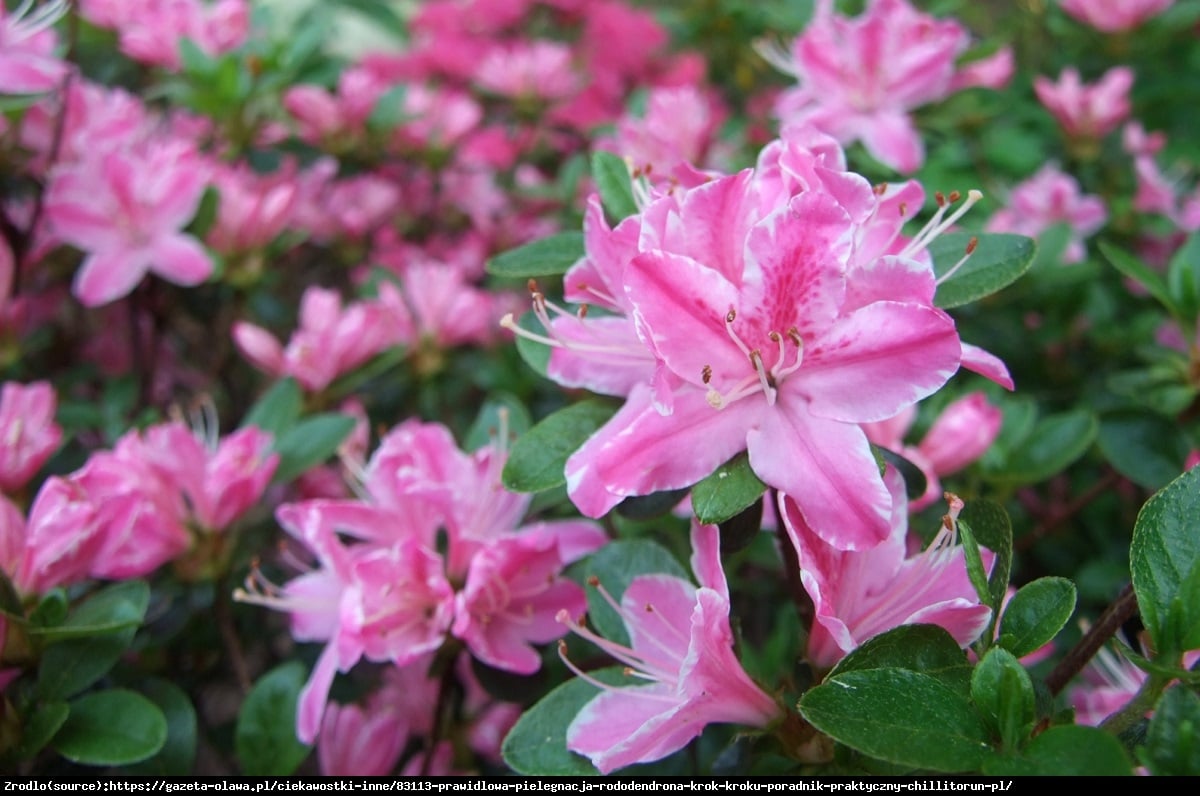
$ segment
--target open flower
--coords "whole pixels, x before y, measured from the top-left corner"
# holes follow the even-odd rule
[[[1162,12],[1171,6],[1175,0],[1059,0],[1060,7],[1071,16],[1101,31],[1110,33],[1131,30],[1150,18]]]
[[[624,622],[631,641],[627,647],[603,638],[561,612],[560,619],[579,635],[597,645],[628,667],[628,673],[636,684],[620,687],[602,684],[569,665],[578,674],[604,690],[573,719],[567,730],[568,748],[588,757],[603,774],[636,763],[656,761],[684,747],[710,723],[732,723],[765,728],[783,714],[778,704],[750,680],[734,654],[728,588],[719,558],[719,536],[716,526],[692,526],[692,566],[701,588],[673,575],[646,575],[635,578],[628,586],[619,605],[610,600]]]
[[[0,94],[34,94],[49,91],[59,86],[71,68],[69,64],[53,56],[55,37],[50,28],[69,10],[69,0],[55,0],[33,10],[33,0],[26,0],[16,10],[8,11],[0,3]]]
[[[955,510],[951,512],[949,524],[941,529],[927,549],[913,556],[905,557],[908,532],[903,480],[895,469],[890,467],[884,479],[895,500],[889,537],[873,549],[861,551],[837,551],[814,533],[789,497],[780,496],[780,513],[798,556],[803,586],[814,602],[815,618],[809,637],[808,656],[814,665],[827,669],[871,637],[902,625],[922,623],[941,625],[964,647],[976,639],[986,628],[992,612],[988,606],[981,604],[968,576],[963,548],[957,544]],[[982,549],[985,566],[989,567],[994,555]]]

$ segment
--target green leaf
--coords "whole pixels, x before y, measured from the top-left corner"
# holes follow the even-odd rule
[[[521,335],[515,335],[515,343],[518,353],[523,361],[539,375],[546,377],[551,353],[551,347],[545,344]],[[517,321],[517,326],[524,331],[543,337],[548,333],[534,312],[530,311],[523,314]]]
[[[32,625],[29,629],[30,634],[41,637],[46,643],[105,635],[130,627],[135,628],[141,624],[149,604],[150,590],[146,581],[132,580],[117,583],[99,590],[75,608],[61,624],[41,627]]]
[[[598,688],[581,679],[572,679],[554,689],[523,714],[504,739],[501,750],[505,763],[517,773],[528,776],[593,776],[599,773],[587,759],[568,750],[566,744],[566,730],[570,723],[586,704],[601,692]],[[626,685],[630,679],[620,666],[591,672],[589,676],[610,685]]]
[[[766,486],[755,474],[750,466],[748,455],[744,452],[735,456],[694,486],[692,492],[692,505],[696,516],[703,524],[719,524],[737,515],[757,501],[764,493]]]
[[[531,278],[562,275],[585,255],[583,232],[567,231],[534,241],[496,255],[486,262],[487,273],[504,278]]]
[[[1185,582],[1200,566],[1200,467],[1193,467],[1158,492],[1142,507],[1135,524],[1130,554],[1133,584],[1144,623],[1159,655],[1168,656],[1187,650],[1185,640],[1195,636],[1194,623],[1200,619],[1200,609],[1184,606],[1180,600]]]
[[[616,412],[608,403],[592,400],[585,400],[567,407],[548,416],[534,426],[514,443],[502,473],[504,487],[517,492],[534,492],[552,488],[565,483],[565,465],[568,458],[598,429]]]
[[[618,603],[631,581],[639,575],[654,574],[667,574],[687,580],[688,575],[670,552],[656,543],[646,539],[611,542],[583,561],[571,567],[571,576],[586,584],[593,577]],[[587,586],[588,618],[593,627],[604,637],[622,643],[629,643],[624,623],[595,587]]]
[[[594,151],[591,157],[592,176],[601,197],[603,205],[613,223],[638,213],[638,207],[633,193],[631,177],[625,161],[620,157],[612,153],[601,151]]]
[[[8,575],[0,567],[0,612],[16,618],[24,618],[24,607],[20,597]]]
[[[1029,583],[1020,588],[1005,608],[1000,624],[999,645],[1018,657],[1026,655],[1052,640],[1065,625],[1074,611],[1076,603],[1076,590],[1072,581],[1059,577],[1043,577]]]
[[[38,671],[37,692],[42,700],[57,700],[66,699],[86,689],[108,673],[133,641],[137,627],[129,627],[106,635],[60,641],[46,648],[39,663]]]
[[[1168,266],[1167,279],[1167,290],[1180,311],[1179,320],[1184,321],[1195,318],[1200,311],[1200,233],[1193,233],[1173,256]]]
[[[995,478],[1007,481],[1014,485],[1031,484],[1046,480],[1062,471],[1087,451],[1097,435],[1098,425],[1094,416],[1086,410],[1078,409],[1050,416],[1039,420],[1022,447],[1009,456],[1003,471],[995,474]]]
[[[64,589],[59,587],[50,590],[43,594],[35,608],[29,615],[30,631],[37,634],[42,628],[53,627],[63,624],[69,613],[69,599]]]
[[[984,564],[978,543],[968,524],[960,519],[958,526],[958,530],[963,549],[968,577],[978,596],[981,603],[988,605],[991,596],[988,579],[988,574]]]
[[[828,678],[820,685],[807,691],[798,704],[804,718],[824,733],[862,753],[888,762],[941,771],[972,771],[978,769],[989,752],[987,726],[964,695],[930,675],[903,669],[874,669],[846,672]]]
[[[626,497],[613,510],[619,515],[626,518],[636,520],[646,520],[665,515],[678,506],[688,493],[688,489],[681,489],[661,492],[657,492],[647,495]]]
[[[243,774],[251,776],[290,776],[309,754],[310,748],[298,740],[295,733],[298,697],[306,681],[305,667],[297,661],[291,661],[273,669],[260,678],[251,690],[241,708],[235,730],[235,749]]]
[[[278,438],[299,420],[303,407],[303,394],[296,380],[290,377],[285,377],[274,384],[249,410],[241,423],[241,427],[254,426]]]
[[[830,673],[830,677],[853,671],[876,669],[900,669],[918,672],[931,676],[962,695],[967,696],[972,672],[966,653],[945,629],[935,624],[903,625],[875,636],[862,644],[842,658]]]
[[[213,185],[209,185],[205,189],[196,212],[186,228],[187,233],[201,240],[206,236],[216,220],[220,198],[219,190]]]
[[[167,721],[159,707],[141,694],[125,689],[112,689],[89,694],[72,701],[68,718],[53,740],[52,745],[64,757],[76,763],[101,766],[110,766],[134,763],[151,757],[161,749],[167,739]]]
[[[1152,774],[1160,776],[1200,776],[1200,697],[1195,692],[1183,687],[1172,687],[1167,690],[1159,700],[1148,729],[1145,746],[1138,750],[1138,758]]]
[[[150,758],[127,768],[124,773],[132,775],[187,775],[192,773],[197,747],[197,715],[189,697],[180,687],[169,681],[161,678],[149,678],[140,683],[139,690],[161,709],[167,723],[167,738],[161,749]]]
[[[1099,247],[1101,251],[1115,268],[1125,276],[1142,285],[1172,316],[1180,317],[1179,309],[1171,297],[1166,285],[1160,276],[1134,256],[1105,242],[1100,242]]]
[[[38,702],[32,713],[28,715],[21,729],[20,741],[12,752],[12,756],[20,761],[32,758],[48,744],[65,722],[70,712],[68,704],[64,701]]]
[[[1013,654],[999,647],[992,647],[975,669],[971,683],[971,698],[1005,748],[1016,750],[1028,736],[1036,718],[1035,691],[1031,680],[1025,669]]]
[[[1100,450],[1117,471],[1139,485],[1152,490],[1160,489],[1177,476],[1188,451],[1187,439],[1181,434],[1179,424],[1159,414],[1145,411],[1123,411],[1102,417],[1097,442]]]
[[[524,403],[517,396],[507,393],[495,393],[485,401],[464,439],[464,448],[469,451],[474,451],[492,444],[502,428],[506,429],[508,438],[503,442],[507,446],[513,437],[519,437],[529,430],[532,422]],[[501,417],[502,410],[504,414],[503,421]]]
[[[927,247],[933,260],[935,272],[940,280],[963,257],[972,238],[976,239],[976,247],[966,262],[945,281],[938,284],[934,304],[944,309],[960,306],[990,295],[1012,283],[1029,269],[1032,264],[1036,249],[1033,239],[1024,236],[1007,233],[996,233],[973,235],[966,233],[948,233],[940,236]]]
[[[984,499],[974,499],[967,502],[960,516],[960,521],[968,523],[978,543],[989,549],[996,555],[988,582],[990,595],[989,605],[999,606],[1006,594],[1013,555],[1013,538],[1011,522],[1003,506],[993,501]]]
[[[335,453],[338,447],[354,428],[355,418],[338,413],[322,413],[303,419],[276,438],[274,449],[279,455],[279,462],[273,479],[274,483],[287,483],[313,467],[324,462]]]
[[[1077,725],[1054,726],[1037,735],[1019,755],[993,758],[985,761],[982,773],[991,776],[1123,776],[1133,773],[1124,749],[1115,737],[1097,728]]]

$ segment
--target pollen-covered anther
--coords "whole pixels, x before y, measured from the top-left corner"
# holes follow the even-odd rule
[[[580,305],[578,309],[576,314],[579,319],[585,319],[588,313],[589,309],[589,305],[585,303]]]
[[[948,270],[936,280],[939,285],[953,276],[967,261],[975,251],[978,245],[978,238],[972,235],[964,251],[964,255]]]
[[[705,385],[711,383],[712,373],[712,366],[707,364],[703,366],[701,373],[702,381]]]
[[[889,186],[886,182],[876,184],[873,188],[873,193],[877,196],[882,196],[887,190]]]

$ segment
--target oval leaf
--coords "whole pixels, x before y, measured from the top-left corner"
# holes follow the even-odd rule
[[[1006,749],[1016,749],[1028,735],[1036,717],[1035,691],[1031,680],[1025,669],[1013,654],[1001,648],[993,647],[975,669],[971,682],[971,698]]]
[[[1076,603],[1076,588],[1070,580],[1058,577],[1043,577],[1021,587],[1006,606],[1000,624],[999,644],[1014,655],[1020,657],[1030,653],[1052,640],[1065,625],[1074,611]]]
[[[990,751],[988,728],[965,696],[927,674],[900,669],[874,669],[848,672],[827,678],[825,682],[805,693],[798,704],[803,717],[824,733],[860,752],[889,762],[940,771],[976,771]]]
[[[688,575],[672,554],[654,541],[638,540],[610,542],[588,558],[570,568],[571,576],[586,584],[593,577],[618,603],[629,584],[636,576],[647,574],[667,574],[687,580]],[[594,628],[604,637],[626,645],[629,641],[624,623],[595,587],[587,586],[588,618]]]
[[[241,427],[254,426],[277,437],[297,422],[303,409],[303,394],[297,381],[290,377],[285,377],[277,382],[260,397],[247,413],[242,422]]]
[[[562,275],[585,254],[583,233],[578,231],[566,231],[528,243],[497,255],[487,261],[486,272],[499,277],[519,279]]]
[[[750,467],[748,455],[741,452],[694,486],[692,490],[692,506],[698,520],[705,524],[719,524],[736,516],[760,499],[767,486],[758,478]]]
[[[299,694],[306,682],[306,673],[303,665],[295,660],[273,669],[258,680],[247,697],[240,711],[235,731],[235,748],[243,773],[252,776],[289,776],[309,754],[310,748],[299,741],[295,734],[296,713]]]
[[[69,716],[53,740],[53,747],[64,757],[77,763],[102,766],[124,765],[147,759],[159,751],[167,739],[167,721],[162,712],[151,700],[133,691],[122,689],[113,689],[89,694],[71,702]]]
[[[1086,410],[1073,410],[1044,418],[1038,422],[1023,445],[1010,455],[1002,472],[996,474],[997,478],[1016,484],[1030,484],[1046,480],[1062,471],[1087,451],[1097,435],[1098,425],[1094,416]]]
[[[49,642],[68,639],[77,639],[108,634],[127,628],[140,626],[149,604],[150,592],[147,582],[139,580],[132,580],[114,584],[97,591],[74,609],[61,625],[42,627],[29,627],[29,633],[38,635]]]
[[[943,627],[929,624],[902,625],[873,637],[846,655],[830,672],[831,677],[847,672],[872,669],[900,669],[922,673],[935,678],[963,695],[967,695],[972,672],[966,653]]]
[[[624,160],[611,152],[595,151],[591,156],[592,177],[601,196],[602,202],[610,221],[614,223],[639,212],[633,192],[631,176]]]
[[[129,627],[106,635],[60,641],[51,645],[45,649],[38,668],[37,692],[43,700],[57,700],[66,699],[86,689],[109,672],[132,642],[136,633],[137,627]]]
[[[338,447],[354,428],[355,418],[337,413],[325,413],[308,417],[294,425],[276,439],[274,449],[279,455],[279,461],[273,480],[276,484],[289,482],[313,467],[323,463],[335,453]]]
[[[938,285],[934,301],[935,305],[944,309],[963,305],[995,293],[1013,282],[1029,269],[1033,262],[1036,248],[1033,240],[1024,236],[1007,233],[996,233],[972,235],[968,233],[948,233],[940,236],[928,246],[938,278],[942,279],[964,255],[972,237],[976,239],[975,249],[968,259],[943,282]]]
[[[1159,414],[1146,411],[1125,411],[1103,417],[1100,423],[1098,441],[1099,449],[1118,472],[1147,489],[1158,490],[1178,476],[1181,462],[1187,457],[1188,446],[1177,423]]]
[[[161,678],[150,678],[139,684],[139,690],[160,708],[167,722],[167,738],[159,752],[150,758],[126,769],[124,773],[142,775],[187,775],[192,773],[197,747],[197,715],[189,697],[180,687],[169,681]]]
[[[1200,511],[1200,467],[1193,467],[1153,496],[1142,508],[1135,523],[1130,555],[1133,584],[1144,623],[1159,654],[1166,655],[1185,651],[1184,640],[1194,634],[1199,611],[1179,599],[1186,581],[1200,566],[1200,533],[1197,528]]]
[[[506,764],[519,774],[530,776],[576,776],[595,775],[599,773],[586,758],[568,750],[566,746],[566,730],[573,719],[591,699],[601,692],[597,687],[581,679],[573,679],[557,687],[521,716],[505,738],[501,750]],[[628,679],[619,666],[588,673],[602,682],[615,685],[624,684]]]
[[[1132,773],[1125,751],[1115,737],[1097,728],[1077,725],[1051,727],[1034,738],[1018,757],[997,757],[986,761],[982,771],[989,776],[1124,776]]]
[[[608,403],[588,400],[567,407],[544,418],[513,444],[502,474],[504,487],[517,492],[536,492],[565,484],[565,465],[568,458],[602,425],[616,412]]]
[[[1168,689],[1159,701],[1148,729],[1145,746],[1137,752],[1140,760],[1155,776],[1200,776],[1200,696],[1185,687],[1174,687]]]

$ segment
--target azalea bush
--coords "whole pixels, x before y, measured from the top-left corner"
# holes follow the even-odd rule
[[[1200,640],[1200,147],[1189,125],[1200,96],[1200,6],[1167,0],[1021,2],[504,0],[273,2],[246,0],[27,0],[0,4],[0,766],[16,773],[295,774],[1199,774]]]

